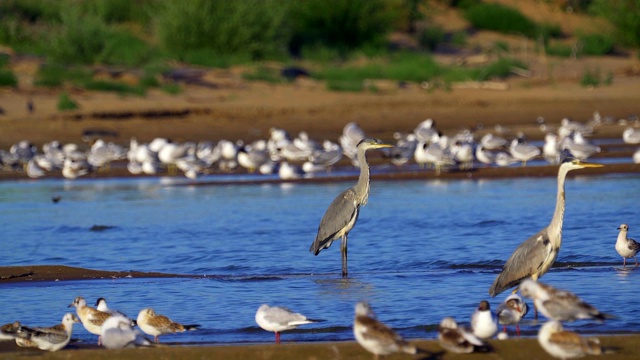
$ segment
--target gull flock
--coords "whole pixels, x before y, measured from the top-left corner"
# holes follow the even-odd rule
[[[330,172],[332,167],[346,157],[353,166],[358,166],[356,144],[368,135],[355,121],[345,125],[338,141],[313,139],[304,130],[294,137],[282,128],[270,128],[268,139],[260,139],[249,143],[227,140],[176,143],[166,138],[156,138],[146,144],[133,139],[125,146],[99,138],[89,144],[61,143],[54,140],[44,144],[40,149],[26,139],[13,145],[8,150],[0,149],[0,168],[5,171],[24,172],[29,178],[39,178],[59,170],[64,178],[73,179],[98,171],[108,172],[112,162],[126,162],[126,168],[133,175],[184,174],[187,178],[194,179],[209,173],[243,171],[259,174],[277,174],[283,181],[312,176],[317,173]],[[485,131],[482,137],[467,129],[448,136],[439,131],[433,119],[422,120],[411,132],[398,132],[394,133],[395,147],[383,152],[385,160],[398,167],[412,162],[421,168],[432,167],[437,175],[444,169],[469,169],[479,166],[492,166],[503,167],[518,163],[524,166],[530,161],[540,158],[551,164],[558,164],[562,153],[566,151],[579,160],[585,160],[601,152],[601,148],[588,139],[603,124],[614,124],[614,119],[596,113],[584,123],[564,118],[556,128],[546,123],[542,117],[537,120],[540,130],[545,133],[543,146],[531,144],[523,134],[513,132],[498,124],[493,131]],[[622,127],[621,138],[626,145],[640,144],[640,125],[637,120],[620,119],[616,122]],[[640,146],[631,157],[635,163],[640,163]]]

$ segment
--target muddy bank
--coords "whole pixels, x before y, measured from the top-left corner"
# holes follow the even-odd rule
[[[0,284],[12,282],[35,281],[54,281],[77,280],[111,279],[126,278],[165,278],[188,277],[195,277],[191,275],[172,274],[153,272],[127,271],[111,271],[87,269],[60,265],[36,265],[28,266],[12,266],[0,267]]]

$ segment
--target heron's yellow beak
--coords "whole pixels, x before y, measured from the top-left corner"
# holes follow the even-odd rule
[[[604,167],[604,165],[602,164],[593,163],[589,163],[581,162],[580,165],[583,168],[597,168]]]
[[[395,146],[391,144],[387,144],[385,143],[383,144],[377,144],[373,147],[376,148],[392,148]]]

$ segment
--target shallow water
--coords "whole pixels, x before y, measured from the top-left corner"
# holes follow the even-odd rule
[[[494,310],[508,293],[489,299],[488,287],[516,246],[548,223],[553,212],[556,190],[555,178],[522,178],[500,180],[412,181],[373,181],[369,203],[363,209],[349,240],[349,279],[341,279],[339,243],[315,256],[308,251],[324,211],[334,197],[353,182],[293,184],[191,186],[183,180],[161,179],[48,180],[0,182],[0,224],[3,229],[0,265],[58,264],[108,270],[130,270],[193,274],[193,279],[127,279],[1,284],[0,323],[18,320],[31,325],[52,325],[60,320],[75,296],[84,296],[91,305],[98,297],[105,297],[110,306],[135,317],[139,310],[148,306],[180,322],[202,324],[202,330],[164,337],[163,342],[225,343],[273,341],[273,335],[256,327],[253,314],[262,302],[283,306],[326,321],[283,334],[283,341],[353,340],[351,326],[355,302],[368,299],[380,318],[408,338],[434,338],[436,325],[446,315],[466,323],[478,302],[488,298]],[[640,331],[638,319],[640,269],[624,268],[614,246],[619,224],[629,223],[631,237],[640,233],[639,178],[635,175],[570,178],[566,184],[567,200],[562,247],[556,266],[541,280],[571,290],[596,307],[618,317],[603,324],[581,321],[568,326],[584,333],[619,333]],[[78,325],[73,336],[92,343],[98,339]],[[522,332],[532,336],[538,329],[529,313]],[[57,205],[50,201],[53,194],[63,197]]]

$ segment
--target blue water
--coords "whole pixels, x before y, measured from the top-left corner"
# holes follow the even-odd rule
[[[446,315],[466,324],[477,303],[488,298],[494,310],[508,293],[489,299],[488,288],[515,247],[550,222],[556,195],[556,178],[523,178],[500,180],[373,181],[368,205],[364,207],[349,240],[349,279],[341,279],[339,242],[314,257],[308,250],[325,210],[334,197],[353,182],[249,185],[190,185],[186,180],[136,179],[7,181],[0,183],[0,224],[2,231],[0,265],[57,264],[97,269],[150,271],[191,274],[194,278],[148,279],[113,279],[82,281],[0,283],[0,324],[18,320],[29,325],[52,325],[58,323],[76,296],[84,296],[91,305],[98,297],[105,297],[111,307],[135,317],[141,308],[149,307],[180,322],[202,324],[202,330],[162,337],[164,342],[210,343],[271,342],[274,336],[256,327],[254,313],[261,303],[286,306],[310,317],[327,320],[283,333],[283,341],[353,340],[351,329],[355,302],[369,300],[380,319],[408,338],[434,338],[436,325]],[[603,324],[582,321],[568,325],[574,330],[592,334],[639,332],[640,268],[622,270],[622,260],[613,248],[620,223],[629,223],[631,237],[640,238],[640,178],[634,175],[609,175],[600,177],[577,177],[568,179],[563,243],[556,266],[541,280],[572,291],[596,307],[618,317]],[[76,325],[73,336],[92,344],[98,338]],[[530,312],[522,329],[527,336],[538,332]],[[53,194],[63,197],[57,205],[51,202]],[[94,225],[106,226],[102,231],[91,231]]]

